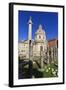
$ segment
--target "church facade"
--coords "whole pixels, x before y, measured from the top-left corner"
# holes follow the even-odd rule
[[[22,60],[29,60],[30,59],[34,61],[34,60],[38,61],[37,60],[41,61],[39,60],[43,59],[43,62],[48,63],[54,63],[54,62],[58,63],[58,40],[57,39],[49,40],[49,42],[46,38],[46,34],[44,29],[43,31],[42,25],[39,25],[37,31],[36,29],[34,40],[32,38],[32,23],[31,16],[28,22],[28,40],[24,40],[23,42],[23,40],[18,43],[18,57]]]

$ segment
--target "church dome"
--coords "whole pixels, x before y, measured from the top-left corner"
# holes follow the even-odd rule
[[[36,34],[44,34],[44,30],[42,29],[42,25],[40,24],[37,30],[38,31],[34,33]]]
[[[35,34],[35,41],[44,41],[46,38],[44,30],[42,29],[42,25],[39,25],[39,26]]]

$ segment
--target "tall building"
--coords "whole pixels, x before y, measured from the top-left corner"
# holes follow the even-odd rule
[[[18,55],[21,60],[25,60],[23,59],[29,60],[30,58],[30,56],[28,55],[32,54],[31,58],[32,56],[32,60],[40,60],[40,57],[43,57],[43,61],[47,63],[52,63],[58,59],[58,49],[57,44],[58,40],[55,39],[48,41],[47,42],[45,30],[44,31],[41,24],[39,25],[37,31],[36,29],[34,40],[32,38],[32,25],[33,23],[31,17],[30,18],[28,22],[28,40],[25,40],[18,43]],[[30,40],[31,42],[31,47],[30,44]]]

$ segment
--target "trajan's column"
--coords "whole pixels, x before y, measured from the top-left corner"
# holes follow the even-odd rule
[[[28,22],[28,40],[32,40],[32,23],[31,16]]]
[[[32,60],[33,54],[33,49],[32,45],[33,47],[32,42],[32,21],[30,16],[28,23],[28,35],[29,47],[29,60],[33,61]]]
[[[31,16],[28,22],[28,35],[29,47],[29,74],[32,79],[33,76],[33,51],[32,38],[32,23]]]

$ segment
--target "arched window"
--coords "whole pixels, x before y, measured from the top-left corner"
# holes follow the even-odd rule
[[[39,39],[41,39],[41,36],[39,34]]]

